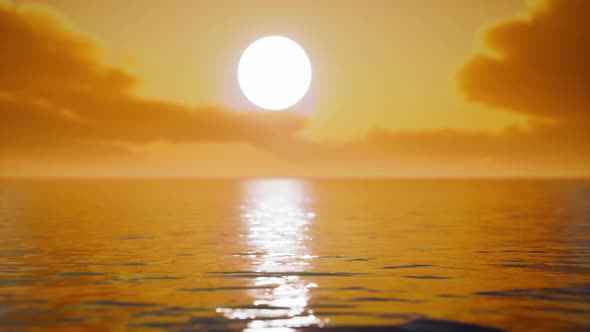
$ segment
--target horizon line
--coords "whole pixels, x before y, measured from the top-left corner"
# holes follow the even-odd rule
[[[144,181],[148,180],[165,181],[203,181],[228,180],[233,181],[256,180],[331,180],[368,181],[416,181],[425,180],[456,181],[460,180],[465,181],[480,181],[484,180],[499,181],[513,180],[518,181],[590,181],[590,176],[200,176],[94,176],[0,176],[0,181],[57,181],[55,180],[70,181],[88,180],[97,181]]]

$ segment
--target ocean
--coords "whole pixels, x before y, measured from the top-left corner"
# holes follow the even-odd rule
[[[573,331],[590,329],[590,181],[574,180],[316,180],[297,179],[176,180],[0,180],[0,331],[311,331],[322,330],[335,331]]]

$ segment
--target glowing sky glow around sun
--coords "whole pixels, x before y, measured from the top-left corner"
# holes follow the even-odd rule
[[[242,91],[249,101],[261,108],[268,110],[280,110],[288,108],[294,105],[304,97],[310,86],[312,75],[311,63],[304,49],[291,39],[280,36],[269,36],[258,39],[245,50],[240,59],[238,67],[238,81]]]

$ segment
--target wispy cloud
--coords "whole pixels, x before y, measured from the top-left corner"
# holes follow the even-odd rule
[[[56,158],[63,157],[73,159],[85,150],[90,154],[96,154],[99,145],[101,154],[109,146],[113,146],[113,151],[125,151],[125,144],[161,141],[184,142],[215,141],[235,141],[257,144],[264,140],[294,135],[305,125],[306,119],[291,113],[232,112],[212,107],[208,108],[194,109],[181,105],[138,97],[133,92],[139,79],[122,69],[105,64],[101,59],[98,46],[91,38],[73,29],[50,12],[34,7],[19,7],[0,1],[0,153],[5,158],[11,155],[16,155],[33,157],[44,151]]]

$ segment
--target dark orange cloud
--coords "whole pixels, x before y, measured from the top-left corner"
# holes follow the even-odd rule
[[[304,159],[313,159],[312,155],[337,161],[346,167],[378,170],[377,174],[476,176],[480,175],[525,176],[552,176],[569,175],[586,176],[590,174],[590,95],[587,91],[590,83],[590,2],[583,0],[551,0],[537,3],[527,19],[509,19],[492,26],[485,31],[484,40],[486,49],[475,55],[464,64],[458,74],[459,87],[469,101],[485,104],[496,109],[524,114],[530,118],[527,128],[508,127],[498,133],[448,129],[409,131],[372,130],[363,140],[343,145],[319,145],[299,144],[300,149],[308,154]]]
[[[481,53],[475,56],[464,65],[459,74],[460,87],[469,100],[527,115],[562,121],[590,121],[590,95],[587,90],[590,85],[590,14],[590,2],[585,0],[550,0],[544,2],[540,2],[527,19],[510,20],[496,25],[487,30],[484,36],[484,41],[492,54]]]
[[[200,141],[239,141],[257,144],[264,140],[294,135],[305,125],[306,120],[292,113],[231,112],[215,108],[193,109],[180,105],[141,98],[132,93],[138,79],[121,69],[104,64],[100,59],[100,53],[95,43],[83,34],[74,31],[56,17],[39,9],[23,9],[0,2],[0,152],[5,158],[10,155],[36,155],[44,151],[58,159],[61,151],[77,151],[87,149],[89,154],[105,150],[97,148],[112,146],[114,151],[124,149],[124,144],[160,141],[189,142]],[[77,154],[67,153],[67,158],[76,159]]]

